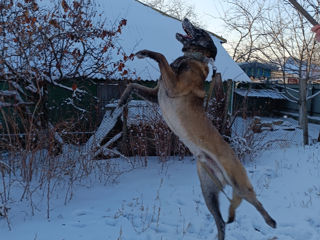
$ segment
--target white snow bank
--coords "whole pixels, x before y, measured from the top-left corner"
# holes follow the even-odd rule
[[[183,161],[171,160],[164,164],[159,164],[156,158],[149,158],[149,166],[145,168],[140,168],[121,176],[118,183],[106,186],[97,183],[90,188],[76,186],[74,197],[68,205],[63,204],[63,198],[53,198],[51,206],[51,220],[45,221],[46,205],[37,205],[35,216],[31,216],[26,209],[16,205],[10,209],[10,219],[13,230],[8,230],[4,219],[0,219],[0,229],[1,239],[10,240],[32,239],[45,240],[65,239],[70,240],[98,240],[105,239],[142,240],[161,239],[165,240],[178,239],[215,239],[217,233],[213,218],[209,213],[203,200],[196,171],[195,161],[189,158]],[[243,202],[237,210],[236,221],[226,227],[226,240],[246,240],[250,239],[259,240],[275,239],[284,240],[319,240],[320,232],[320,144],[307,147],[295,147],[266,151],[252,163],[245,166],[259,198],[265,207],[277,221],[278,225],[277,229],[273,229],[267,226],[258,212],[249,203]],[[221,207],[226,220],[228,203],[225,197],[221,196]],[[38,199],[34,199],[34,203],[41,202],[41,195]],[[229,188],[226,193],[231,193]]]

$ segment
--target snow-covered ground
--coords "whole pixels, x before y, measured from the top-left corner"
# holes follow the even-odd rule
[[[71,240],[132,240],[211,239],[216,239],[216,229],[213,217],[209,214],[202,197],[196,170],[195,161],[191,158],[186,158],[179,162],[175,157],[164,163],[160,163],[156,157],[148,157],[148,167],[137,167],[119,176],[115,182],[104,184],[92,178],[74,186],[72,199],[65,205],[65,192],[58,188],[51,194],[50,219],[46,219],[47,211],[46,196],[34,194],[33,199],[35,215],[31,215],[30,201],[9,203],[9,219],[12,230],[8,229],[6,218],[0,218],[0,232],[1,240]],[[246,240],[251,239],[260,240],[320,240],[320,143],[305,147],[292,143],[261,151],[252,162],[247,162],[245,166],[259,198],[271,215],[278,223],[277,229],[273,229],[266,225],[259,213],[249,203],[243,202],[237,210],[236,221],[226,227],[226,240]],[[221,194],[221,207],[225,220],[227,217],[228,200]],[[122,167],[130,169],[125,160],[113,159]],[[311,124],[311,132],[319,132],[320,126]],[[295,131],[289,131],[291,140],[295,138]],[[12,187],[11,197],[22,192],[15,193]],[[226,188],[227,195],[231,193],[231,189]],[[269,135],[275,134],[277,130],[269,133]],[[278,136],[284,136],[280,131]]]

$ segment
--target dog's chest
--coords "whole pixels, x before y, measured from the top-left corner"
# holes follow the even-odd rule
[[[187,136],[187,132],[182,123],[183,120],[179,114],[181,110],[179,101],[182,99],[178,98],[172,98],[168,97],[165,89],[163,85],[160,83],[159,87],[158,98],[159,105],[162,113],[162,115],[165,121],[171,130],[182,140],[186,140]]]
[[[165,121],[169,127],[189,149],[192,153],[196,156],[201,152],[199,148],[192,139],[192,135],[189,133],[189,129],[186,127],[188,121],[185,117],[181,115],[181,112],[185,110],[183,107],[184,103],[184,99],[180,97],[175,98],[171,98],[167,96],[166,91],[160,82],[158,96],[158,100],[162,115]]]

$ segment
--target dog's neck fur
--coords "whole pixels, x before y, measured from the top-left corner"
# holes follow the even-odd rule
[[[191,51],[189,52],[184,52],[184,56],[190,58],[194,59],[207,64],[209,63],[209,58],[202,53],[200,52],[195,52]]]
[[[206,64],[209,64],[211,66],[212,70],[212,78],[213,78],[216,72],[216,68],[214,63],[214,59],[213,58],[209,58],[202,53],[200,52],[195,52],[191,51],[187,52],[188,51],[184,52],[184,56],[190,58],[197,60]]]

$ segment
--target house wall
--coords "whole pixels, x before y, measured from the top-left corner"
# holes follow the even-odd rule
[[[261,116],[272,117],[277,115],[279,111],[279,106],[283,105],[285,104],[285,100],[272,99],[268,98],[264,98],[250,97],[246,98],[237,94],[235,94],[234,101],[234,111],[240,111],[240,115],[244,117]]]
[[[258,78],[259,79],[263,77],[269,79],[271,75],[271,70],[269,69],[265,69],[261,67],[243,67],[242,69],[244,70],[246,74],[250,77]]]
[[[49,114],[48,118],[51,123],[60,123],[64,121],[74,119],[72,120],[77,121],[83,119],[85,124],[89,125],[93,124],[96,120],[97,115],[96,106],[96,102],[95,98],[97,89],[97,84],[93,81],[89,79],[84,79],[81,78],[77,79],[68,79],[64,80],[64,85],[71,87],[75,84],[78,89],[86,91],[87,92],[83,96],[75,97],[73,96],[73,92],[57,86],[48,85],[48,89],[47,104],[49,110],[48,113]],[[82,111],[76,111],[75,107],[84,110]],[[93,125],[87,128],[94,127]]]

